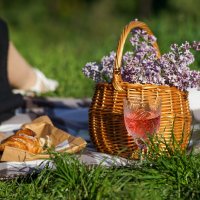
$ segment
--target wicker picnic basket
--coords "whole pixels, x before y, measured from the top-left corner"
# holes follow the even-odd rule
[[[154,35],[145,23],[137,21],[131,21],[124,29],[119,40],[113,72],[113,78],[112,83],[98,83],[96,86],[95,91],[89,111],[89,131],[92,140],[97,149],[101,152],[118,155],[125,157],[134,157],[134,152],[138,149],[132,137],[128,135],[124,122],[123,109],[123,100],[125,97],[130,98],[140,95],[142,100],[145,100],[150,92],[156,96],[160,96],[162,100],[161,113],[161,118],[160,127],[158,133],[158,138],[163,137],[168,144],[172,141],[172,133],[178,143],[179,141],[182,149],[186,148],[190,138],[191,116],[189,108],[187,92],[181,91],[175,87],[171,87],[166,85],[144,84],[131,84],[122,80],[120,67],[121,65],[123,49],[125,42],[131,30],[135,28],[139,28],[145,30],[149,35]],[[153,45],[157,52],[157,56],[160,57],[160,52],[156,41]]]

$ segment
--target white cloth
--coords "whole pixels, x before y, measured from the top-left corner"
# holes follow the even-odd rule
[[[55,167],[53,160],[33,160],[35,161],[17,162],[0,162],[0,182],[1,180],[12,179],[21,176],[25,176],[30,175],[34,173],[38,173],[47,166],[53,169],[55,169],[56,165]],[[124,166],[138,164],[138,160],[130,160],[120,157],[92,151],[85,150],[87,151],[82,152],[79,154],[75,154],[75,157],[82,163],[89,166],[94,165],[99,165],[107,167],[111,167],[115,166],[119,167],[120,166]]]
[[[193,117],[193,121],[196,123],[200,123],[200,90],[199,90],[196,88],[189,88],[188,91],[189,92],[188,96],[190,109],[192,113]]]
[[[23,124],[26,123],[31,122],[31,119],[29,115],[28,114],[18,113],[9,119],[1,123],[0,128],[0,132],[10,132],[20,129]]]

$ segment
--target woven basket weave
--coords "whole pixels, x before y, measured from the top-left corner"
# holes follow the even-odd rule
[[[132,21],[124,29],[121,35],[118,45],[114,67],[112,83],[98,83],[96,86],[95,91],[89,111],[89,130],[91,138],[94,144],[99,151],[111,154],[116,154],[125,157],[133,157],[135,150],[136,152],[137,146],[130,135],[129,137],[125,127],[123,112],[123,100],[125,97],[129,98],[133,98],[139,95],[144,102],[150,91],[150,93],[156,96],[160,96],[162,100],[160,127],[158,133],[158,137],[164,137],[167,143],[170,143],[172,138],[172,132],[177,142],[181,142],[181,147],[186,149],[190,136],[191,116],[189,108],[187,92],[181,91],[175,87],[171,87],[164,85],[163,86],[151,84],[133,84],[123,81],[121,77],[120,67],[121,65],[123,48],[128,35],[133,28],[139,28],[145,30],[150,35],[154,35],[145,23],[137,21]],[[157,52],[157,56],[160,57],[159,49],[156,41],[153,45]]]

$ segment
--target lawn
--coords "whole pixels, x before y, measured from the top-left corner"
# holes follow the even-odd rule
[[[65,154],[53,154],[53,160],[56,166],[55,171],[47,167],[38,175],[16,179],[16,180],[0,182],[0,199],[20,199],[46,199],[50,200],[65,199],[75,200],[80,199],[99,199],[97,200],[106,199],[120,200],[123,199],[169,199],[200,199],[200,193],[199,189],[200,185],[200,159],[199,155],[186,154],[178,150],[173,154],[164,154],[158,157],[155,154],[148,157],[145,160],[134,165],[128,165],[125,167],[110,167],[94,166],[88,167],[82,164],[72,156]]]
[[[10,28],[10,37],[24,57],[34,66],[42,70],[50,77],[58,80],[60,84],[58,90],[54,93],[46,94],[52,96],[81,98],[88,97],[92,97],[94,85],[94,83],[83,76],[81,69],[88,61],[99,61],[103,56],[116,49],[119,36],[123,28],[128,22],[136,17],[135,14],[131,17],[101,13],[97,8],[94,8],[87,13],[87,9],[80,9],[76,12],[56,14],[45,7],[45,4],[38,1],[27,1],[27,4],[5,5],[1,7],[0,1],[0,12],[2,17],[7,20]],[[191,154],[181,153],[177,151],[171,157],[164,155],[154,159],[148,158],[143,162],[133,166],[105,168],[100,166],[88,168],[69,155],[64,155],[56,154],[53,159],[57,167],[56,170],[46,169],[42,171],[39,175],[11,181],[4,181],[0,182],[0,199],[39,199],[53,199],[101,199],[200,199],[200,156]],[[177,15],[169,16],[169,14],[163,13],[158,16],[154,16],[149,19],[142,19],[152,30],[157,38],[162,53],[168,51],[170,44],[175,42],[179,44],[187,40],[191,41],[200,39],[200,30],[197,25],[198,21],[191,18],[186,18]],[[197,61],[191,68],[199,69],[200,59],[197,54]]]
[[[0,10],[3,17],[8,21],[10,29],[10,36],[21,53],[32,65],[41,69],[50,77],[58,80],[60,84],[58,91],[47,95],[70,97],[92,97],[94,84],[82,74],[81,68],[88,62],[93,61],[100,61],[103,56],[108,54],[111,50],[116,50],[119,37],[124,26],[130,21],[136,17],[135,15],[131,16],[125,16],[113,15],[105,11],[104,15],[98,12],[98,8],[90,8],[90,13],[85,10],[81,9],[74,11],[69,15],[65,14],[60,15],[48,10],[44,3],[33,3],[33,1],[28,1],[28,4],[17,4],[14,6],[8,6]],[[170,44],[175,43],[180,43],[186,41],[200,40],[200,31],[193,18],[184,18],[180,16],[169,17],[169,14],[164,14],[159,16],[155,16],[149,19],[140,19],[148,24],[158,39],[158,43],[162,53],[169,51]],[[196,60],[200,60],[199,55]]]

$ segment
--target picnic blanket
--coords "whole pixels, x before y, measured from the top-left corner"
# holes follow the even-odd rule
[[[124,158],[119,157],[110,155],[103,153],[97,152],[90,139],[88,132],[88,111],[91,100],[89,99],[58,98],[48,97],[49,98],[35,97],[25,97],[26,103],[26,107],[16,111],[16,115],[4,122],[0,126],[0,132],[4,132],[9,136],[13,134],[15,130],[19,129],[25,123],[29,123],[34,119],[40,116],[44,115],[48,115],[51,120],[56,127],[65,131],[76,137],[81,137],[86,140],[87,144],[87,148],[80,152],[75,155],[79,161],[87,165],[98,165],[100,164],[104,166],[120,166],[127,165],[130,161]],[[25,176],[34,172],[35,173],[39,172],[44,166],[48,164],[53,165],[51,161],[39,160],[34,161],[18,162],[6,162],[0,163],[0,180],[8,179],[12,179],[19,176]]]
[[[0,163],[0,180],[5,180],[12,179],[18,177],[23,177],[28,175],[35,174],[39,173],[42,169],[48,165],[48,167],[54,168],[54,163],[50,160],[32,160],[34,161],[16,162],[4,162]],[[101,165],[106,167],[115,166],[126,166],[137,162],[138,161],[130,160],[116,156],[114,156],[98,152],[89,150],[88,151],[87,149],[82,152],[74,155],[80,162],[86,165],[90,166],[94,166]]]
[[[77,137],[81,137],[87,141],[87,147],[84,151],[79,154],[76,154],[77,158],[82,162],[87,165],[96,165],[101,164],[105,166],[120,166],[127,165],[130,161],[124,158],[119,157],[97,152],[90,139],[88,132],[88,111],[91,99],[86,98],[82,99],[66,98],[62,98],[48,97],[44,98],[40,97],[25,97],[26,103],[26,107],[21,109],[17,111],[15,116],[6,121],[1,124],[0,128],[0,132],[5,132],[9,135],[13,134],[13,130],[18,129],[25,123],[30,122],[37,117],[44,115],[48,115],[56,127],[57,127]],[[37,160],[35,161],[29,161],[21,163],[10,162],[8,163],[0,163],[0,179],[6,179],[15,177],[21,175],[25,175],[29,174],[36,169],[41,170],[44,166],[45,162],[41,160]],[[190,150],[193,146],[195,150],[198,154],[200,151],[200,105],[199,101],[200,97],[200,91],[195,90],[191,90],[189,94],[189,98],[191,110],[193,118],[193,133],[188,147]]]

